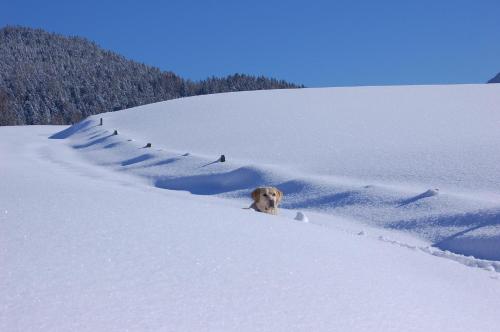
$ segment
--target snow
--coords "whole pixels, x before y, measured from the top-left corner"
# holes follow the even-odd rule
[[[300,221],[305,222],[305,223],[309,222],[309,221],[308,217],[303,213],[304,212],[298,211],[294,219]]]
[[[220,94],[181,99],[135,108],[122,112],[103,115],[105,126],[139,139],[171,149],[190,149],[189,152],[215,157],[225,154],[231,160],[237,159],[258,164],[269,163],[310,174],[350,178],[370,183],[414,184],[419,187],[424,183],[431,183],[433,188],[462,190],[473,189],[496,192],[499,184],[500,158],[495,149],[499,138],[498,129],[500,117],[496,107],[500,98],[498,85],[477,85],[390,87],[335,88],[265,91]]]
[[[500,116],[495,108],[500,100],[500,89],[492,85],[311,89],[224,94],[181,99],[93,117],[71,127],[0,127],[0,213],[0,331],[256,331],[497,331],[500,321],[499,202],[499,157],[494,148],[500,141]],[[248,210],[250,190],[259,185],[275,185],[286,194],[278,217]],[[217,162],[223,153],[227,162]],[[98,126],[100,116],[105,126]]]
[[[97,116],[57,136],[67,138],[75,149],[92,162],[140,177],[159,188],[188,191],[200,195],[212,195],[247,200],[251,189],[263,185],[274,185],[286,193],[282,208],[294,210],[313,210],[363,222],[369,225],[407,232],[444,250],[488,260],[500,260],[500,154],[496,153],[500,142],[500,114],[497,110],[500,100],[500,86],[476,85],[336,88],[265,91],[220,94],[173,100]],[[95,127],[100,117],[104,119],[104,127]],[[224,163],[217,162],[223,153],[228,160]],[[152,148],[144,148],[147,143],[152,143]],[[119,136],[111,135],[116,128]]]

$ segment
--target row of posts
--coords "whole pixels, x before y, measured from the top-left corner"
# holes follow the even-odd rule
[[[225,162],[226,160],[226,159],[225,155],[221,155],[218,160],[220,162]],[[151,143],[147,143],[144,147],[145,148],[151,148],[152,146],[152,144]],[[103,126],[103,118],[100,118],[99,126]],[[118,135],[118,131],[116,130],[114,130],[113,135]]]

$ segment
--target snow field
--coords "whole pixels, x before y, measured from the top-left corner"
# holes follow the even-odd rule
[[[216,95],[182,99],[91,117],[71,127],[0,127],[0,173],[3,177],[0,193],[0,331],[236,331],[332,331],[497,331],[499,323],[500,291],[500,224],[498,147],[500,116],[496,110],[500,97],[497,86],[469,85],[462,86],[349,88],[266,91]],[[251,189],[263,185],[275,185],[286,194],[278,217],[247,210]],[[228,158],[224,164],[218,161],[222,153]],[[105,125],[98,126],[100,116]]]
[[[275,185],[286,194],[281,208],[293,210],[313,210],[360,221],[368,225],[407,232],[426,241],[443,250],[487,260],[500,260],[500,167],[500,158],[496,148],[500,142],[500,115],[495,110],[500,94],[496,85],[464,85],[458,86],[372,87],[287,90],[221,94],[174,100],[96,116],[55,137],[66,138],[74,149],[93,162],[118,171],[138,176],[155,187],[245,200],[253,188],[263,185]],[[222,153],[228,158],[225,163],[217,162]],[[100,117],[104,117],[104,127],[96,126]],[[114,129],[119,129],[119,136],[112,136]],[[144,148],[147,143],[153,143],[152,148]]]
[[[89,164],[63,142],[44,138],[54,128],[46,127],[0,128],[0,150],[8,162],[0,166],[5,178],[1,187],[0,252],[0,331],[123,331],[174,331],[183,330],[226,331],[327,330],[390,331],[462,331],[470,330],[495,331],[499,322],[496,308],[500,305],[500,289],[496,273],[475,269],[344,230],[295,221],[285,209],[283,216],[271,216],[242,209],[232,201],[151,187],[138,178]],[[333,217],[310,212],[309,216],[317,221],[335,222]]]

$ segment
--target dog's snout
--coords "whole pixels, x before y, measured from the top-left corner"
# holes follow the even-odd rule
[[[276,201],[271,199],[270,201],[269,199],[269,203],[270,207],[275,208],[276,206]]]

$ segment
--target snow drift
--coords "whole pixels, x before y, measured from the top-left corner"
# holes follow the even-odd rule
[[[263,91],[210,95],[168,101],[95,116],[52,137],[68,139],[76,150],[93,162],[140,177],[157,187],[200,194],[245,199],[252,188],[262,185],[275,185],[285,193],[283,208],[319,211],[377,226],[407,232],[432,243],[442,249],[490,260],[500,260],[500,156],[497,149],[500,144],[500,114],[497,107],[500,103],[500,87],[496,85],[454,85],[448,86],[368,87]],[[216,162],[222,153],[228,158],[226,163]],[[104,121],[104,126],[97,126],[100,116]],[[147,143],[152,143],[152,148],[144,148]],[[112,135],[115,129],[120,133],[116,136]]]

